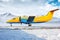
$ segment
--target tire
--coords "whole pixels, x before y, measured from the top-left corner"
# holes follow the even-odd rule
[[[31,26],[31,24],[27,25],[30,26]]]

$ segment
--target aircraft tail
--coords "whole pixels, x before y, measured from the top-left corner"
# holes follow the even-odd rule
[[[60,9],[55,9],[53,10],[49,11],[52,12],[59,10]]]

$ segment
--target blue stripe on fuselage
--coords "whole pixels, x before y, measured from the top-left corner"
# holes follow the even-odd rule
[[[27,19],[21,19],[21,23],[33,23],[33,21],[35,17],[36,16],[29,16],[29,18]]]
[[[28,21],[25,19],[21,19],[22,24],[23,22],[26,23]]]

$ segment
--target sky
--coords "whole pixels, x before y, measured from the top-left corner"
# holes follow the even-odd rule
[[[0,0],[0,14],[3,14],[7,12],[8,13],[10,13],[14,15],[21,16],[25,16],[23,15],[29,16],[33,15],[34,16],[40,16],[38,15],[42,16],[40,15],[46,15],[50,10],[58,8],[60,9],[60,5],[60,0],[41,0],[43,1],[39,0]],[[57,11],[54,13],[54,17],[58,17],[59,19],[60,15],[60,10],[58,11]]]

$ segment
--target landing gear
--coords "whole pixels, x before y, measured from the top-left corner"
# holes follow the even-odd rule
[[[21,22],[21,24],[22,24],[22,23]]]
[[[11,28],[12,27],[12,23],[10,23]]]
[[[31,24],[28,24],[28,26],[31,26]]]

